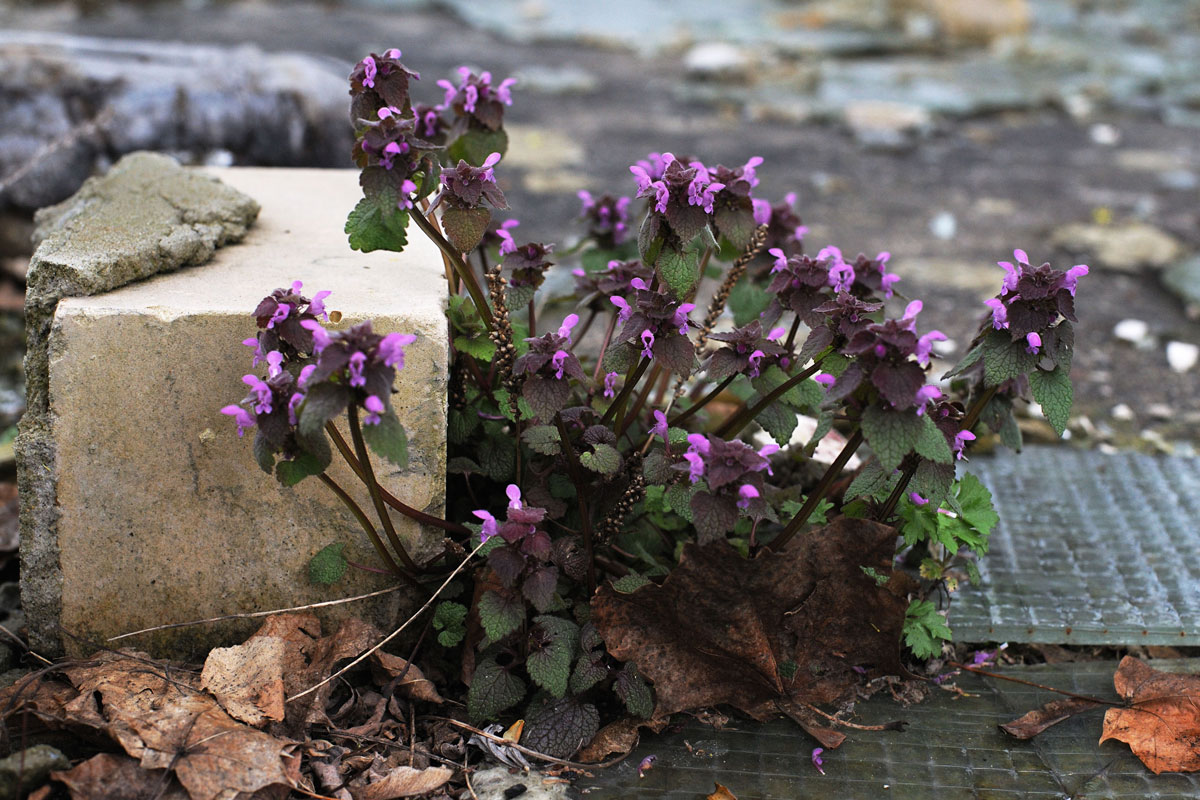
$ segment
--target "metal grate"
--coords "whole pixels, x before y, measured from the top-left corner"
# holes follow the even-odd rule
[[[961,590],[951,608],[951,625],[958,641],[1007,641],[1069,644],[1156,645],[1200,645],[1200,459],[1151,456],[1126,452],[1110,455],[1061,447],[1030,447],[1020,454],[1005,453],[973,459],[967,468],[990,488],[1001,520],[992,535],[990,552],[981,560],[982,585]]]
[[[961,697],[939,689],[927,703],[904,708],[889,697],[877,697],[859,706],[856,721],[874,725],[899,718],[910,723],[905,732],[851,731],[842,747],[824,752],[826,775],[819,774],[810,761],[814,741],[791,722],[739,723],[719,732],[693,721],[676,733],[647,737],[624,763],[577,783],[588,800],[660,799],[665,800],[699,800],[713,791],[715,781],[727,786],[739,800],[789,800],[831,797],[846,800],[927,800],[1052,798],[1165,800],[1169,798],[1200,797],[1200,775],[1171,774],[1153,775],[1118,741],[1098,745],[1104,709],[1094,710],[1059,724],[1031,741],[1019,742],[996,728],[1058,695],[1001,680],[964,675],[956,683],[973,696]],[[1036,666],[1003,670],[1005,674],[1105,699],[1117,699],[1112,684],[1115,662]],[[1192,672],[1200,671],[1200,658],[1155,662],[1157,669]],[[636,768],[641,759],[653,752],[659,759],[643,780],[638,778]]]

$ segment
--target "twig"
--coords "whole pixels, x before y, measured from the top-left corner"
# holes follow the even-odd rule
[[[986,671],[954,661],[946,661],[947,665],[972,673],[987,677],[1011,682],[1032,687],[1077,699],[1094,702],[1100,704],[1118,707],[1123,705],[1122,703],[1080,694],[1048,686],[1025,680]]]
[[[864,725],[855,723],[841,719],[834,715],[828,713],[815,706],[805,703],[799,703],[805,708],[815,713],[829,721],[837,725],[856,730],[873,731],[880,731],[903,730],[903,726],[908,724],[902,720],[899,720],[879,725]]]
[[[29,654],[47,665],[51,665],[53,662],[34,651],[17,635],[4,626],[0,624],[0,631],[9,637]]]
[[[111,642],[147,633],[237,619],[249,619],[269,616],[278,614],[296,612],[331,606],[369,599],[391,593],[400,590],[402,586],[394,586],[389,588],[375,591],[365,594],[293,607],[263,611],[232,614],[185,622],[174,623],[156,626],[111,637],[105,641]]]
[[[481,542],[450,574],[441,585],[412,616],[390,634],[348,664],[313,686],[287,698],[285,702],[292,702],[313,692],[344,674],[352,668],[356,666],[397,636],[424,612],[474,556],[481,550],[485,543]]]

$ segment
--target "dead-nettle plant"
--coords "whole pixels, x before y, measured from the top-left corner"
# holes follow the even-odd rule
[[[654,665],[614,660],[591,610],[602,593],[633,594],[665,581],[691,548],[724,547],[760,561],[781,555],[798,534],[819,538],[833,514],[895,525],[897,560],[918,567],[921,583],[908,579],[895,628],[918,659],[937,655],[950,634],[940,602],[961,578],[978,579],[974,556],[985,553],[996,517],[986,487],[955,467],[982,428],[1019,448],[1013,401],[1032,396],[1059,434],[1068,422],[1076,283],[1088,267],[1036,266],[1018,249],[968,354],[936,382],[930,379],[938,331],[917,329],[922,302],[901,296],[886,252],[849,259],[830,245],[809,256],[792,194],[776,204],[756,196],[761,157],[732,168],[658,152],[630,167],[637,197],[581,192],[583,235],[567,250],[517,239],[517,220],[495,217],[508,207],[495,175],[507,146],[502,120],[513,82],[463,68],[436,106],[412,102],[409,85],[419,77],[392,51],[362,59],[349,78],[363,196],[346,223],[351,248],[401,251],[412,223],[441,249],[449,285],[448,323],[452,347],[447,521],[421,514],[383,491],[372,470],[368,449],[402,467],[405,463],[405,434],[391,408],[392,383],[412,336],[375,334],[369,322],[338,331],[323,326],[325,292],[304,298],[300,284],[273,292],[254,312],[260,332],[250,343],[267,373],[246,375],[250,396],[226,410],[243,429],[258,427],[253,450],[260,465],[287,485],[314,474],[351,506],[386,570],[417,585],[435,565],[414,563],[393,530],[392,510],[439,527],[460,544],[483,540],[487,566],[436,608],[432,623],[445,656],[459,665],[473,719],[487,720],[528,699],[524,744],[552,755],[567,756],[592,738],[604,709],[650,717],[657,706],[645,679]],[[570,264],[577,288],[569,306],[537,301],[551,259]],[[370,490],[374,520],[326,473],[335,448]],[[892,564],[864,557],[850,569],[868,586],[896,586]],[[836,430],[846,443],[833,462],[814,470],[814,448]],[[840,479],[845,466],[864,443],[872,455],[851,482]],[[344,568],[336,548],[313,563],[322,580]],[[797,663],[776,653],[780,676],[793,681]],[[816,421],[811,435],[796,436],[800,414]],[[856,665],[851,676],[867,680],[874,669]],[[349,444],[333,422],[347,416]]]

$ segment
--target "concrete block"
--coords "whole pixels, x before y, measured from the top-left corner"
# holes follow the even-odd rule
[[[417,333],[397,381],[396,410],[410,437],[411,464],[403,473],[377,461],[376,468],[391,492],[415,507],[436,515],[443,512],[448,345],[443,310],[446,292],[440,255],[422,236],[414,236],[405,254],[351,252],[341,226],[360,195],[355,171],[234,169],[208,171],[262,204],[258,221],[238,246],[219,249],[209,263],[95,295],[59,300],[46,339],[45,465],[23,463],[23,472],[43,470],[50,486],[31,499],[37,504],[53,503],[54,512],[28,521],[22,533],[36,559],[36,575],[24,576],[24,598],[36,647],[78,653],[88,647],[57,633],[56,626],[91,640],[163,623],[306,604],[391,586],[387,577],[353,569],[334,587],[313,586],[307,580],[307,562],[322,546],[343,541],[350,560],[373,565],[378,559],[351,515],[315,478],[286,489],[256,467],[249,437],[239,440],[235,427],[218,409],[246,394],[240,377],[250,370],[249,350],[239,343],[257,330],[249,313],[269,291],[301,279],[307,292],[331,288],[328,308],[343,311],[342,326],[373,317],[377,331]],[[157,654],[189,657],[236,639],[256,626],[248,621],[160,632],[132,642]],[[386,629],[414,599],[400,591],[375,600],[327,609],[326,622],[354,613]],[[420,554],[437,550],[442,537],[395,515],[400,535]],[[336,463],[330,474],[369,510],[370,502],[349,470]],[[20,447],[27,462],[33,449]]]

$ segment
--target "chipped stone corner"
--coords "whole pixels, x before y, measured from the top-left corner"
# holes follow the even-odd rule
[[[62,643],[55,627],[62,601],[62,584],[56,530],[59,514],[55,481],[56,459],[48,397],[49,341],[55,310],[60,299],[98,294],[148,277],[209,261],[217,247],[242,240],[259,213],[259,203],[210,176],[184,168],[168,156],[139,151],[123,157],[107,174],[89,179],[70,199],[36,213],[34,241],[37,248],[29,265],[26,301],[26,350],[25,362],[27,411],[21,419],[15,447],[20,499],[22,601],[29,623],[31,648],[48,655],[62,653]]]

